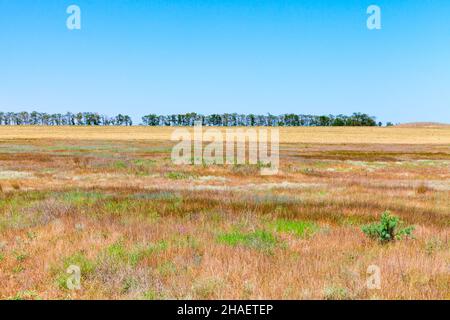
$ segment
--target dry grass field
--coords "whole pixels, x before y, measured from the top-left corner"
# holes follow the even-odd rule
[[[257,165],[173,165],[170,156],[173,143],[169,139],[173,128],[121,127],[0,127],[0,299],[450,299],[450,127],[330,128],[280,128],[280,173],[275,176],[261,176]],[[360,230],[363,225],[378,221],[385,210],[401,218],[406,225],[414,225],[413,237],[384,244],[369,238]],[[72,264],[81,268],[81,290],[69,290],[67,268]],[[373,264],[381,270],[381,289],[370,289],[366,286],[367,270]]]
[[[358,144],[364,143],[377,144],[439,144],[446,145],[450,144],[450,126],[427,126],[419,127],[415,126],[383,127],[293,127],[280,127],[280,142],[285,143]],[[94,127],[76,127],[70,126],[66,127],[24,126],[0,126],[0,139],[5,140],[39,139],[62,140],[130,140],[161,141],[169,140],[173,131],[173,127],[143,127],[139,126],[129,127],[104,127],[100,128]],[[192,131],[192,128],[187,128]]]

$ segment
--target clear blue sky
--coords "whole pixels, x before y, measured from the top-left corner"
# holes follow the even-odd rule
[[[382,121],[406,122],[413,121],[433,121],[450,122],[450,1],[446,0],[358,0],[284,0],[260,1],[200,0],[195,1],[111,0],[0,0],[0,111],[38,110],[47,112],[94,111],[111,115],[124,111],[140,122],[140,115],[151,113],[166,114],[192,111],[205,114],[228,112],[251,113],[273,113],[349,114],[355,111],[370,113]],[[72,4],[80,5],[82,13],[82,30],[70,32],[66,27],[66,7]],[[382,30],[372,32],[366,28],[366,9],[372,3],[382,8]]]

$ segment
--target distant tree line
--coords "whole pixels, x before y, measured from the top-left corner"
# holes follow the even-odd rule
[[[285,114],[276,116],[271,114],[264,115],[231,113],[219,114],[203,115],[195,113],[187,113],[185,114],[162,115],[150,114],[142,117],[142,125],[151,126],[193,126],[196,122],[200,122],[205,126],[221,126],[225,127],[234,126],[286,126],[290,127],[307,126],[382,126],[381,122],[376,123],[376,118],[364,113],[354,113],[350,116],[344,115],[325,115]],[[42,125],[57,126],[61,125],[72,126],[131,126],[133,123],[130,116],[121,114],[111,117],[93,112],[82,112],[74,113],[68,112],[64,114],[57,113],[51,114],[33,111],[29,113],[24,111],[16,113],[12,112],[0,112],[0,125]]]
[[[132,126],[132,121],[130,116],[120,114],[114,117],[110,117],[91,112],[86,112],[72,113],[68,112],[64,114],[56,113],[58,114],[51,114],[33,111],[34,112],[20,112],[16,113],[12,112],[0,112],[0,125],[47,125],[51,126],[68,125],[90,125],[94,126],[101,125],[107,126],[110,125],[119,125]]]
[[[326,115],[318,116],[314,115],[294,114],[273,115],[269,114],[265,115],[245,114],[230,113],[220,114],[203,115],[194,113],[188,113],[184,114],[177,114],[165,116],[163,115],[150,114],[141,118],[144,125],[153,126],[193,126],[196,121],[200,122],[206,126],[222,126],[226,127],[233,126],[373,126],[382,125],[382,123],[376,122],[376,118],[363,113],[354,113],[350,116],[342,115]]]

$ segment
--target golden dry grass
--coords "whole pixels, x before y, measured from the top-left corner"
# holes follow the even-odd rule
[[[449,129],[391,128],[311,128],[281,129],[280,175],[263,177],[256,166],[175,166],[169,158],[173,142],[167,141],[172,128],[88,128],[0,127],[0,284],[0,298],[35,299],[194,299],[450,299],[450,151]],[[407,225],[415,225],[414,238],[383,245],[366,237],[361,230],[362,225],[376,221],[385,209],[401,217]],[[66,268],[76,264],[82,268],[81,290],[68,290]],[[367,267],[376,264],[381,270],[381,289],[369,290],[366,285]],[[311,225],[311,232],[300,235],[275,226],[286,223],[293,226]]]
[[[286,128],[280,128],[280,143],[304,143],[353,144],[365,143],[374,144],[450,144],[450,126],[437,126],[435,127],[314,127]],[[138,126],[130,127],[77,127],[73,126],[67,127],[21,126],[0,126],[0,139],[4,140],[27,139],[48,139],[85,140],[169,140],[174,128],[170,127],[142,127]]]

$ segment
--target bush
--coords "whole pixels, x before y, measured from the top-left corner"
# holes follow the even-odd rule
[[[375,223],[363,226],[362,231],[369,237],[373,239],[379,240],[380,242],[385,243],[396,240],[400,240],[405,237],[412,237],[412,233],[414,229],[413,225],[403,228],[399,228],[403,224],[399,217],[392,215],[387,211],[382,214],[380,223]]]

